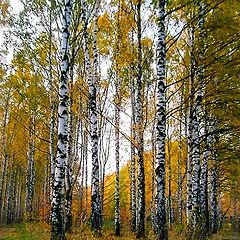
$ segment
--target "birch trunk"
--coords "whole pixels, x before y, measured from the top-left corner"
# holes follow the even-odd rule
[[[65,167],[65,232],[71,231],[72,225],[72,197],[73,181],[73,177],[72,168],[74,155],[73,150],[74,152],[73,143],[73,114],[72,110],[73,98],[72,94],[73,88],[73,63],[71,60],[71,66],[69,66],[69,88],[68,117],[68,138],[67,155]]]
[[[151,218],[152,230],[155,231],[156,231],[157,227],[156,226],[156,216],[155,199],[155,180],[156,182],[155,175],[155,170],[156,152],[156,145],[155,147],[156,139],[156,135],[155,131],[156,127],[155,122],[154,120],[152,131],[151,143],[152,145],[152,173],[151,192],[151,200],[150,204],[151,212]],[[155,91],[157,90],[155,89],[154,89]]]
[[[34,194],[35,176],[34,162],[35,148],[34,138],[35,130],[35,123],[34,116],[32,117],[31,115],[30,119],[29,136],[29,144],[28,161],[27,170],[26,189],[26,208],[27,220],[33,220],[33,215],[32,217],[33,209],[33,198]],[[33,114],[35,113],[30,113]]]
[[[205,116],[205,129],[204,133],[205,133],[204,143],[204,147],[203,158],[201,167],[200,186],[200,199],[201,213],[203,220],[203,229],[204,233],[208,232],[209,230],[209,219],[208,200],[208,163],[210,159],[211,155],[211,148],[210,150],[211,142],[211,134],[213,134],[209,131],[208,122],[208,121]]]
[[[67,154],[68,132],[68,84],[69,62],[69,45],[70,29],[72,6],[72,0],[65,0],[64,2],[63,23],[61,53],[61,76],[59,84],[59,105],[58,112],[59,116],[58,121],[58,144],[57,151],[56,164],[54,174],[53,196],[52,199],[52,225],[51,240],[60,240],[65,239],[64,222],[64,211],[63,207],[64,201],[64,185],[65,169],[65,165],[67,161]]]
[[[210,158],[210,151],[211,137],[212,133],[209,132],[208,123],[209,119],[207,118],[208,114],[205,109],[204,117],[203,113],[199,112],[199,118],[204,119],[203,126],[204,124],[204,131],[205,135],[204,140],[204,145],[203,158],[201,166],[200,181],[200,197],[199,195],[200,211],[203,225],[202,227],[203,235],[206,235],[209,229],[209,223],[208,200],[208,162]],[[200,107],[199,111],[202,111],[202,98],[204,90],[204,71],[203,62],[205,51],[205,47],[204,40],[206,36],[204,26],[204,15],[206,11],[206,7],[202,0],[198,3],[199,19],[198,25],[199,31],[199,43],[198,66],[198,72],[197,76],[199,83],[198,98],[198,103]],[[200,126],[199,130],[200,131]]]
[[[50,105],[51,110],[50,113],[50,121],[49,128],[50,126],[49,135],[49,145],[50,163],[51,173],[50,192],[50,201],[52,200],[53,188],[55,171],[56,163],[55,153],[54,140],[55,120],[56,120],[55,111],[55,104],[53,86],[52,67],[52,0],[50,3],[49,22],[49,48],[48,52],[49,66],[49,79]]]
[[[157,118],[156,129],[156,167],[155,171],[156,177],[156,186],[157,190],[156,195],[156,223],[157,227],[156,231],[157,235],[157,239],[162,240],[168,239],[168,234],[166,218],[165,200],[165,185],[166,181],[165,176],[166,175],[165,170],[166,157],[165,150],[166,126],[166,102],[165,98],[166,84],[166,70],[165,66],[166,62],[166,55],[165,36],[166,38],[165,29],[165,0],[159,0],[157,7],[157,32],[156,55],[157,81],[157,103],[156,114]]]
[[[6,222],[7,224],[11,224],[12,223],[12,219],[11,217],[13,209],[12,210],[13,194],[13,189],[14,179],[13,181],[14,175],[14,160],[12,156],[11,161],[12,161],[10,166],[9,173],[9,177],[7,182],[7,186],[6,203]]]
[[[3,222],[5,218],[4,216],[5,206],[5,200],[6,200],[5,196],[7,189],[7,178],[8,164],[9,166],[8,160],[9,162],[8,157],[9,159],[8,155],[4,154],[6,155],[2,157],[4,158],[3,167],[2,165],[3,171],[1,181],[1,190],[0,195],[1,199],[0,200],[1,200],[0,211],[0,221]]]
[[[145,183],[144,162],[143,153],[144,149],[143,142],[143,98],[142,93],[143,95],[142,72],[142,60],[141,31],[141,1],[139,1],[137,5],[137,22],[138,52],[137,75],[136,101],[136,137],[137,147],[138,169],[138,198],[137,221],[137,237],[143,237],[145,233]]]
[[[131,228],[132,232],[135,232],[136,230],[136,170],[135,151],[136,132],[135,129],[136,125],[135,116],[135,89],[134,82],[132,79],[131,86],[131,108],[132,112],[131,125],[131,137],[132,141],[131,146],[131,157],[130,176],[131,181],[130,186],[130,199],[131,217]]]
[[[193,71],[192,82],[191,81],[192,87],[192,93],[194,96],[196,91],[196,98],[194,107],[192,113],[192,140],[191,144],[192,164],[192,204],[191,223],[194,229],[195,229],[200,219],[200,170],[201,172],[200,165],[200,119],[202,119],[202,107],[203,85],[203,56],[204,52],[203,39],[204,16],[205,10],[203,3],[199,1],[199,14],[200,18],[199,19],[198,26],[200,34],[200,50],[198,54],[198,58],[196,62],[195,43],[195,30],[196,29],[192,28],[191,41],[191,51],[192,49],[191,56],[192,60],[191,63]]]
[[[116,76],[116,93],[115,100],[116,98],[115,107],[115,152],[116,170],[115,189],[115,234],[116,236],[120,236],[120,201],[119,182],[119,163],[120,155],[119,157],[120,144],[119,140],[120,120],[120,80],[118,76]]]
[[[180,102],[179,121],[179,140],[178,159],[178,167],[177,172],[178,170],[178,181],[177,179],[178,185],[177,197],[178,199],[178,220],[179,224],[182,224],[182,185],[182,170],[183,154],[183,149],[182,134],[183,116],[183,100],[184,88],[184,84],[182,87],[182,90],[180,98]]]
[[[213,234],[217,232],[218,228],[218,211],[217,192],[217,180],[218,182],[217,175],[217,162],[216,143],[216,123],[213,119],[209,122],[211,122],[211,127],[212,139],[211,150],[212,166],[210,170],[210,221],[211,231]]]
[[[190,220],[189,224],[190,228],[196,229],[196,226],[199,219],[200,201],[200,152],[199,133],[200,135],[200,122],[199,118],[201,112],[202,90],[200,86],[196,92],[197,87],[196,86],[196,69],[195,46],[195,28],[192,26],[190,34],[190,58],[191,78],[190,76],[191,82],[190,103],[189,126],[189,169],[191,173],[191,186],[189,186],[191,197],[191,201],[189,205],[190,209]],[[192,233],[190,229],[190,235]]]
[[[83,37],[85,57],[85,68],[87,80],[89,88],[89,97],[90,119],[90,134],[92,158],[92,163],[91,186],[91,226],[92,230],[99,234],[100,234],[102,218],[101,213],[100,193],[99,174],[98,148],[98,141],[97,120],[97,116],[96,93],[96,79],[91,72],[91,68],[90,57],[88,47],[88,38],[87,27],[88,23],[86,17],[86,9],[87,3],[83,0],[82,9],[82,18],[84,25],[84,30]],[[95,57],[94,59],[94,67],[97,63]],[[97,52],[94,48],[94,54]],[[93,43],[95,49],[96,44]]]
[[[171,189],[172,181],[172,176],[171,159],[171,141],[170,134],[168,134],[169,139],[167,140],[168,148],[167,147],[168,153],[168,199],[167,203],[168,209],[168,225],[171,230],[172,224],[172,193]],[[167,133],[169,130],[169,126],[168,124],[168,128]]]
[[[4,198],[5,186],[6,180],[5,182],[6,177],[8,161],[8,157],[6,145],[7,129],[7,125],[9,114],[9,106],[11,95],[9,91],[7,94],[7,98],[5,103],[3,117],[3,122],[1,128],[1,143],[0,162],[0,221],[2,221],[3,217],[3,208],[5,199]]]
[[[8,176],[8,171],[10,163],[9,164],[10,158],[8,155],[5,155],[4,159],[3,174],[4,174],[2,179],[1,186],[1,192],[2,202],[0,211],[1,219],[0,219],[3,223],[4,222],[6,218],[5,219],[6,203],[7,190]]]
[[[210,199],[211,213],[210,217],[211,221],[211,231],[213,234],[217,232],[218,228],[217,218],[218,214],[217,196],[217,174],[215,166],[211,169],[210,180],[210,187],[211,185],[210,192]]]
[[[80,130],[81,137],[81,141],[80,156],[81,167],[80,171],[81,171],[80,175],[79,186],[79,205],[78,209],[79,213],[79,219],[80,225],[81,225],[84,219],[85,213],[83,206],[83,200],[84,192],[83,194],[84,184],[84,179],[85,163],[85,154],[84,137],[83,124],[81,120],[79,118],[78,121],[78,125],[80,125],[78,131]],[[80,106],[79,111],[81,111],[81,107]]]
[[[190,119],[192,108],[192,104],[190,103],[190,107],[189,111],[190,111],[189,117],[186,111],[185,115],[185,133],[187,140],[187,159],[186,163],[187,177],[187,188],[186,207],[186,215],[187,225],[190,225],[190,216],[192,205],[191,205],[192,187],[192,179],[191,175],[192,169],[192,162],[191,157],[192,155],[190,151],[191,141],[192,123]],[[190,99],[191,101],[191,96]]]

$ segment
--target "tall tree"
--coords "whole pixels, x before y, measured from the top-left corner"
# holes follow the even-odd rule
[[[191,30],[191,70],[192,68],[191,77],[191,92],[192,96],[190,116],[191,133],[191,142],[190,149],[192,169],[192,180],[191,203],[192,207],[191,212],[191,220],[190,225],[196,230],[197,223],[199,222],[200,216],[200,161],[201,152],[200,151],[200,133],[202,114],[203,83],[203,76],[204,70],[202,60],[203,62],[204,48],[203,39],[200,39],[200,49],[197,59],[196,52],[196,35],[197,29],[193,26]],[[204,18],[205,8],[202,2],[200,2],[198,12],[199,17],[198,26],[200,34],[199,33],[200,38],[203,38],[204,26]]]
[[[131,140],[132,138],[131,147],[131,157],[130,176],[130,199],[131,217],[131,228],[132,232],[136,231],[136,165],[135,148],[136,132],[135,125],[136,127],[135,112],[135,91],[134,80],[132,79],[130,84],[131,92],[131,109],[132,113],[131,122]]]
[[[27,218],[28,220],[32,220],[33,208],[34,185],[35,181],[35,171],[34,167],[35,147],[34,137],[35,131],[35,115],[34,110],[30,112],[31,116],[30,114],[29,134],[29,141],[28,160],[27,170],[26,189],[26,204]]]
[[[204,235],[208,232],[209,228],[209,224],[208,201],[208,162],[210,158],[210,151],[209,147],[210,143],[209,126],[208,128],[209,122],[208,124],[209,119],[207,111],[205,106],[204,113],[199,113],[201,114],[200,119],[202,119],[202,125],[204,129],[204,135],[205,133],[203,144],[204,142],[204,147],[201,166],[200,179],[200,194],[199,198],[200,208],[200,212],[202,220],[202,231]],[[200,90],[199,101],[203,102],[203,95],[205,91],[204,86],[204,73],[204,65],[205,45],[204,40],[206,36],[205,32],[206,32],[204,24],[204,20],[206,11],[206,6],[204,1],[200,1],[198,5],[199,19],[198,23],[199,41],[198,65],[199,86]],[[199,125],[199,132],[201,130]],[[203,106],[201,110],[202,112]]]
[[[69,44],[70,30],[72,7],[72,0],[65,0],[64,3],[63,20],[63,24],[61,44],[61,73],[59,85],[59,100],[58,115],[59,113],[58,122],[58,141],[56,163],[54,177],[53,191],[52,202],[52,214],[51,219],[52,225],[51,240],[60,240],[65,239],[64,220],[64,210],[63,206],[64,202],[64,187],[65,165],[67,161],[67,155],[68,133],[68,85],[69,63]]]
[[[98,146],[98,142],[97,119],[97,110],[96,97],[97,91],[96,87],[97,73],[97,68],[98,64],[96,54],[97,49],[96,38],[96,32],[97,30],[95,25],[94,32],[94,41],[93,45],[94,59],[94,74],[92,73],[91,68],[90,56],[88,46],[88,42],[89,40],[87,28],[88,26],[88,19],[86,15],[87,6],[87,2],[83,0],[82,5],[82,18],[84,26],[83,36],[84,40],[85,71],[89,89],[89,94],[88,99],[89,97],[90,119],[90,135],[92,159],[92,163],[91,186],[91,226],[92,230],[99,234],[100,234],[102,220],[100,195],[99,172]]]
[[[168,239],[168,234],[166,218],[165,199],[165,181],[166,183],[165,174],[165,164],[166,160],[165,153],[166,124],[166,101],[165,97],[166,85],[166,46],[165,40],[166,36],[165,29],[165,0],[160,0],[157,4],[157,31],[156,54],[157,82],[157,100],[156,115],[157,119],[156,128],[156,167],[155,171],[156,177],[156,223],[157,227],[156,231],[157,235],[157,238],[163,240]]]
[[[118,74],[116,77],[116,93],[115,100],[116,98],[115,105],[115,151],[116,167],[116,171],[115,190],[115,234],[116,236],[120,236],[120,201],[119,182],[119,163],[120,157],[119,153],[120,147],[119,133],[120,127],[120,88],[120,80]]]
[[[141,40],[142,36],[141,19],[141,7],[143,1],[139,0],[136,6],[137,16],[137,73],[137,79],[136,84],[137,82],[136,95],[136,134],[137,150],[138,172],[138,198],[137,207],[138,205],[137,214],[137,237],[143,237],[145,233],[145,210],[146,206],[145,199],[145,182],[144,161],[143,154],[144,150],[143,129],[143,94],[142,71],[142,47]]]
[[[210,128],[212,140],[211,147],[211,153],[212,165],[210,171],[210,207],[210,221],[211,231],[212,233],[216,233],[218,229],[218,216],[217,189],[218,182],[217,173],[217,151],[216,147],[217,139],[216,133],[217,135],[216,120],[217,119],[213,119],[213,116],[211,120],[210,119],[211,124]]]

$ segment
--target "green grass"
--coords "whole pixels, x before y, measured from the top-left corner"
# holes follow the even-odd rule
[[[46,240],[50,239],[50,226],[45,223],[18,223],[20,224],[4,225],[0,226],[0,240]],[[71,234],[67,234],[67,240],[98,240],[96,239],[105,240],[134,240],[137,238],[131,233],[129,225],[123,226],[122,231],[121,237],[115,237],[114,232],[114,222],[110,221],[104,224],[101,238],[95,235],[91,232],[89,225],[83,225],[74,228]],[[232,231],[231,227],[226,224],[218,233],[213,235],[208,238],[208,240],[240,240],[240,234]],[[176,226],[171,230],[169,232],[169,240],[186,240],[182,227],[177,228]],[[153,231],[151,230],[149,226],[146,226],[146,235],[145,240],[155,240],[156,238]]]
[[[45,240],[49,239],[49,230],[47,225],[43,223],[30,223],[32,224],[26,223],[22,223],[18,224],[14,224],[6,226],[1,226],[0,229],[0,240]]]

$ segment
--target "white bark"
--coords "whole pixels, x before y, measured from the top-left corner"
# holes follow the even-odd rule
[[[59,85],[59,90],[58,125],[58,141],[56,163],[54,175],[53,195],[52,200],[52,228],[51,239],[56,240],[65,239],[64,222],[64,210],[63,206],[64,202],[64,185],[65,169],[65,165],[67,161],[67,154],[68,132],[68,84],[69,62],[69,46],[70,28],[72,8],[72,0],[64,0],[63,25],[62,33],[61,54],[61,75]]]
[[[157,235],[157,238],[163,240],[168,239],[168,234],[166,218],[165,200],[165,185],[166,181],[165,176],[166,175],[165,170],[166,157],[165,150],[166,126],[166,101],[165,97],[166,85],[166,70],[165,66],[166,62],[166,51],[165,40],[166,36],[165,29],[165,0],[160,0],[157,4],[157,32],[156,55],[157,81],[157,107],[156,111],[157,116],[156,133],[156,171],[155,169],[156,177],[156,185],[157,189],[156,198],[156,223],[157,227],[156,231]]]
[[[85,61],[85,68],[86,76],[89,87],[89,96],[90,118],[90,131],[91,143],[92,161],[91,190],[91,227],[93,231],[100,232],[102,219],[101,208],[100,194],[99,175],[99,169],[98,148],[98,142],[97,119],[96,90],[97,66],[98,66],[96,54],[97,49],[96,48],[96,27],[94,30],[94,42],[93,46],[94,58],[94,74],[92,74],[91,67],[90,57],[88,47],[88,37],[87,26],[88,24],[86,16],[86,9],[87,4],[86,1],[83,1],[82,6],[82,18],[84,26],[84,31],[83,35],[84,39],[83,41],[84,45]]]
[[[136,134],[137,150],[138,172],[138,195],[137,224],[137,237],[143,237],[145,233],[145,181],[144,162],[143,153],[144,149],[143,134],[143,98],[142,94],[143,94],[142,71],[142,55],[141,36],[142,32],[141,31],[141,1],[139,1],[137,5],[137,24],[138,46],[138,50],[137,77],[136,100]]]
[[[29,132],[29,141],[28,160],[27,170],[26,189],[26,206],[27,218],[28,220],[32,220],[33,204],[34,189],[35,177],[34,163],[35,147],[34,138],[35,130],[35,126],[34,115],[33,117],[31,115],[30,119]],[[33,114],[35,113],[31,113],[31,114],[35,115]]]

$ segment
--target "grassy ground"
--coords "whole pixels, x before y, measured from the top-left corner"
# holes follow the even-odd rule
[[[18,223],[20,224],[6,225],[0,225],[0,240],[50,240],[50,226],[45,223]],[[113,227],[111,223],[104,225],[102,237],[93,236],[89,228],[85,226],[84,227],[74,228],[73,232],[67,235],[67,240],[71,240],[75,239],[80,240],[92,240],[96,239],[107,240],[131,240],[136,239],[134,235],[130,233],[128,225],[123,228],[121,237],[114,237]],[[208,238],[210,240],[240,240],[240,233],[234,233],[229,226],[226,225],[220,232]],[[175,229],[169,232],[169,240],[185,240],[185,236]],[[146,234],[146,239],[153,240],[155,239],[153,232],[150,229]]]

